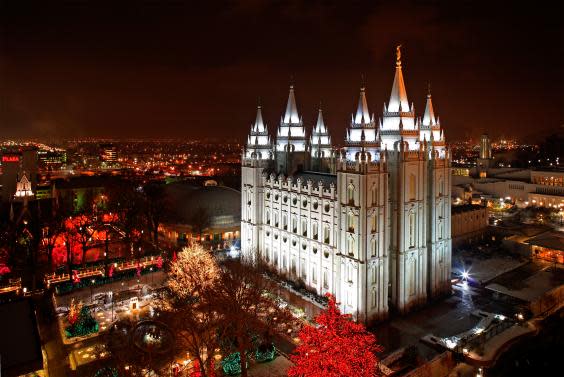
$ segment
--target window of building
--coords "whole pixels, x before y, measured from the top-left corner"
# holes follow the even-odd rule
[[[324,224],[323,228],[324,242],[327,244],[331,243],[330,242],[330,229],[328,224]]]
[[[292,275],[296,275],[296,262],[295,258],[292,258],[291,261],[291,267],[290,271]]]
[[[282,215],[282,219],[283,229],[286,230],[288,229],[288,224],[287,215]]]
[[[268,210],[266,210],[265,214],[266,224],[269,225],[270,225],[270,211]]]
[[[278,212],[277,214],[275,211],[274,216],[275,227],[279,227],[279,219]]]
[[[371,232],[374,233],[377,231],[377,214],[375,213],[374,212],[371,216]]]
[[[348,253],[350,256],[354,256],[355,254],[355,245],[354,238],[351,236],[349,236],[347,242],[347,249]]]
[[[312,267],[311,280],[313,284],[317,284],[317,276],[316,271],[317,273],[317,268],[315,264],[313,264]]]
[[[414,296],[415,294],[415,277],[416,279],[415,268],[416,263],[415,259],[409,259],[408,264],[409,268],[408,269],[410,278],[408,280],[408,288],[409,296]]]
[[[415,214],[412,210],[409,214],[408,223],[409,230],[408,231],[409,247],[415,247]]]
[[[294,216],[292,216],[292,229],[293,233],[297,233],[298,232],[297,225],[297,218]]]
[[[327,289],[328,287],[329,289],[328,274],[328,270],[329,269],[325,268],[323,270],[323,278],[322,284],[323,282],[323,287]]]
[[[375,308],[377,305],[377,291],[376,289],[372,289],[371,294],[371,308]]]
[[[375,257],[377,254],[377,243],[376,238],[372,238],[370,242],[371,257]]]
[[[318,224],[317,222],[313,222],[312,225],[312,236],[314,240],[318,240]]]
[[[375,266],[373,266],[370,268],[371,284],[376,284],[377,280],[377,267]]]
[[[301,260],[301,278],[305,280],[307,277],[306,261],[303,257]]]
[[[348,264],[347,267],[347,281],[349,282],[353,282],[353,266],[350,264]]]
[[[372,206],[376,206],[377,205],[377,201],[378,187],[376,184],[373,184],[371,190],[371,200]]]
[[[415,200],[416,198],[416,178],[414,174],[410,174],[409,179],[409,200]]]
[[[302,219],[301,228],[303,237],[307,237],[307,221],[306,219]]]
[[[347,192],[347,201],[348,205],[350,205],[354,206],[354,197],[355,189],[353,184],[352,183],[348,185]]]
[[[349,211],[348,214],[347,219],[347,223],[348,231],[350,232],[354,232],[355,230],[355,219],[354,215],[352,211]]]

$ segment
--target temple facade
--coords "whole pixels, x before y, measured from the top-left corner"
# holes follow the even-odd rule
[[[293,86],[290,91],[285,113],[281,118],[275,141],[271,139],[259,105],[242,158],[241,250],[248,256],[261,258],[279,273],[291,280],[300,280],[321,295],[329,292],[335,295],[343,312],[351,314],[361,321],[383,320],[389,316],[390,311],[406,313],[430,300],[450,293],[451,239],[451,192],[450,155],[439,119],[435,116],[431,95],[427,94],[423,117],[416,116],[413,104],[409,104],[403,77],[400,52],[398,47],[394,77],[390,98],[379,118],[370,113],[365,88],[361,88],[357,107],[346,130],[345,147],[334,148],[320,108],[316,122],[307,128],[299,114]]]

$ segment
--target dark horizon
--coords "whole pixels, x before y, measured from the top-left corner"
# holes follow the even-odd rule
[[[449,142],[487,132],[491,135],[530,140],[562,129],[564,122],[564,4],[549,7],[500,2],[461,3],[433,1],[403,2],[394,5],[357,2],[340,6],[319,2],[264,3],[256,1],[210,3],[166,2],[69,2],[57,5],[28,1],[13,1],[0,4],[0,138],[65,138],[90,137],[159,139],[224,137],[243,141],[253,121],[259,97],[271,135],[275,131],[285,107],[290,81],[295,84],[298,109],[309,132],[315,121],[320,101],[326,122],[336,144],[342,144],[345,129],[356,106],[362,74],[365,78],[370,111],[379,117],[392,87],[396,44],[402,44],[402,62],[408,97],[415,105],[416,115],[422,116],[429,81],[435,108]]]

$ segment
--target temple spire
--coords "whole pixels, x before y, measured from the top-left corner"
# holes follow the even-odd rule
[[[422,121],[422,125],[427,127],[432,126],[436,124],[433,107],[431,94],[430,92],[430,88],[429,86],[429,91],[427,95],[425,110]]]
[[[255,122],[252,127],[252,131],[257,132],[262,132],[266,131],[266,126],[264,123],[262,115],[262,111],[261,106],[259,101],[259,105],[257,107],[257,113]]]
[[[292,84],[290,87],[289,96],[288,100],[285,114],[283,120],[283,122],[287,124],[290,123],[294,124],[298,124],[300,121],[298,113],[297,108],[294,91],[294,87]]]
[[[366,96],[364,87],[361,87],[360,92],[359,100],[357,109],[356,114],[354,118],[354,123],[357,124],[369,124],[371,120],[370,121],[370,117],[367,104]]]
[[[315,132],[319,134],[320,133],[325,133],[328,131],[327,130],[324,124],[323,116],[321,106],[318,111],[318,115],[317,122],[315,128]]]
[[[389,103],[387,109],[390,112],[398,112],[400,108],[400,104],[403,111],[409,111],[409,106],[405,86],[402,72],[401,59],[401,45],[396,47],[396,70],[391,93]]]

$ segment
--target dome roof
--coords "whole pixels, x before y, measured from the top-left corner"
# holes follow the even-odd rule
[[[170,201],[177,223],[186,224],[190,225],[194,214],[202,211],[209,216],[209,226],[213,228],[231,227],[240,225],[241,204],[241,193],[234,189],[223,186],[197,186],[183,182],[178,182],[167,185],[165,191]]]

